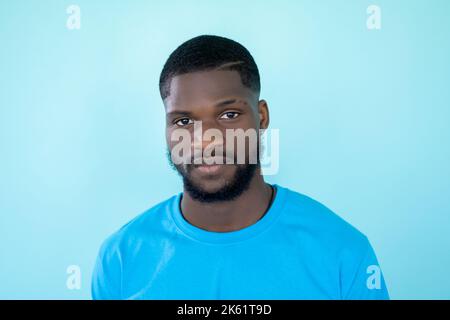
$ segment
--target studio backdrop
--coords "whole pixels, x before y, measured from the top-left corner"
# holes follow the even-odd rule
[[[231,38],[244,45],[253,54],[261,74],[261,98],[267,101],[270,112],[270,128],[279,129],[279,166],[265,179],[299,191],[322,202],[369,237],[382,267],[391,299],[450,299],[450,293],[450,41],[450,0],[236,1],[60,1],[21,1],[0,2],[0,299],[90,299],[90,281],[97,253],[103,240],[138,214],[181,190],[183,184],[167,162],[164,127],[165,113],[158,89],[159,74],[168,55],[181,43],[197,35],[210,34]]]

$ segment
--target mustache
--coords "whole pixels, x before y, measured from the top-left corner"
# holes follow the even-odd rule
[[[175,154],[168,150],[169,156],[172,161],[181,164],[189,165],[191,164],[195,165],[208,164],[232,164],[236,162],[237,156],[232,152],[228,152],[224,151],[216,154],[214,151],[208,154],[209,155],[204,155],[204,150],[195,150],[190,152],[190,154],[182,155],[182,156]]]
[[[185,154],[180,155],[177,151],[173,153],[173,149],[167,148],[166,151],[167,157],[169,161],[172,168],[179,168],[183,166],[188,167],[197,167],[203,165],[211,165],[215,164],[222,165],[236,165],[255,164],[259,164],[259,154],[252,155],[248,154],[244,154],[244,158],[240,157],[237,153],[230,150],[227,152],[226,150],[218,152],[217,153],[214,151],[205,155],[203,150],[195,150]]]
[[[194,157],[191,158],[189,163],[186,163],[186,165],[191,166],[200,166],[206,164],[235,164],[236,162],[234,158],[235,157],[212,156],[214,157],[201,157],[199,156],[198,158]]]
[[[194,151],[191,158],[190,157],[191,162],[190,163],[195,165],[204,163],[207,164],[223,164],[230,163],[230,164],[235,162],[235,157],[233,153],[227,153],[224,149],[224,151],[216,155],[214,151],[210,154],[205,156],[202,150],[194,150]]]
[[[183,161],[177,165],[198,166],[205,164],[233,164],[237,162],[234,155],[230,156],[222,155],[204,156],[199,151],[193,155],[189,157],[181,157]],[[171,165],[173,166],[175,165],[173,157],[171,150],[166,149],[166,155]]]

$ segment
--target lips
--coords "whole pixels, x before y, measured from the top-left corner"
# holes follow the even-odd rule
[[[206,174],[214,174],[218,172],[222,167],[224,165],[215,164],[211,164],[213,165],[201,165],[195,166],[195,168],[198,172]]]

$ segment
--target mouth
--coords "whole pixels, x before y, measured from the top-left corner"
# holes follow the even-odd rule
[[[199,165],[194,167],[194,169],[203,174],[215,174],[219,172],[223,167],[224,165],[217,164],[213,164],[209,165],[203,164],[204,165]]]

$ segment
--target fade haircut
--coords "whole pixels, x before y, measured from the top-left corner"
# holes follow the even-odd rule
[[[170,87],[171,79],[175,76],[198,71],[219,70],[234,70],[238,72],[243,85],[254,91],[259,97],[260,89],[260,78],[258,68],[253,58],[248,50],[238,42],[227,38],[213,35],[202,35],[193,38],[183,43],[172,52],[166,62],[161,73],[159,83],[159,88],[161,97],[164,101],[170,94]]]

